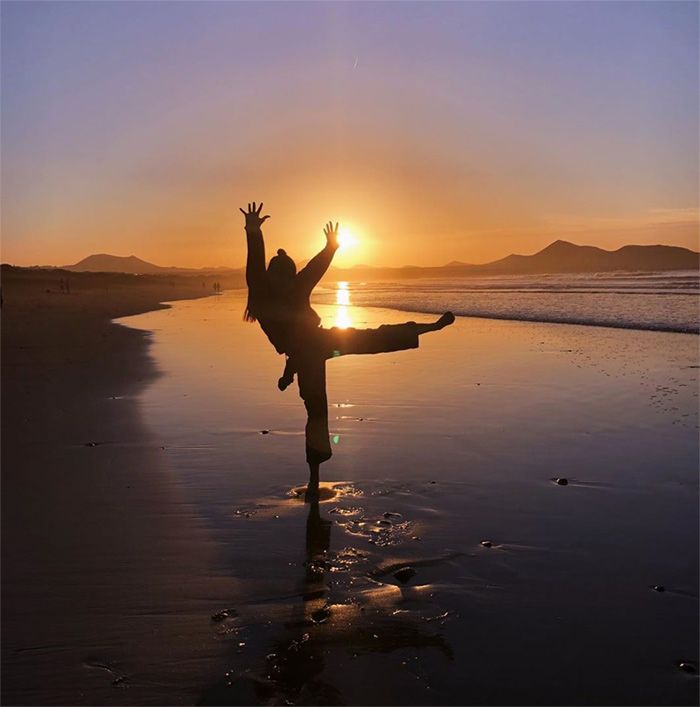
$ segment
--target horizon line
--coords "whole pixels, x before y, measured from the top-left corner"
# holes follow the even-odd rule
[[[339,270],[366,269],[402,269],[407,268],[436,269],[454,266],[484,266],[499,262],[505,258],[512,256],[531,257],[540,253],[558,242],[582,248],[593,248],[610,254],[626,248],[633,247],[651,248],[659,247],[679,248],[700,256],[700,252],[687,247],[669,243],[659,243],[647,244],[629,243],[614,249],[608,249],[586,243],[582,244],[564,239],[558,238],[533,253],[525,254],[512,252],[495,259],[480,263],[462,261],[457,259],[438,265],[416,265],[412,264],[394,265],[371,265],[364,262],[349,266],[343,266],[331,265],[333,269]],[[24,265],[1,261],[0,266],[45,269],[65,269],[74,267],[83,261],[89,258],[102,256],[127,260],[131,258],[137,259],[149,265],[165,269],[173,269],[199,271],[218,269],[239,270],[245,269],[245,264],[237,266],[231,265],[210,265],[197,267],[177,265],[159,265],[134,254],[124,255],[116,255],[112,253],[101,252],[88,254],[76,262],[62,265],[44,264],[34,264]],[[309,259],[301,259],[299,263],[305,263]]]

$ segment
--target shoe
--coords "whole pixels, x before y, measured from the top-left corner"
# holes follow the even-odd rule
[[[452,312],[448,311],[441,316],[436,323],[441,329],[452,324],[455,320],[455,316]]]

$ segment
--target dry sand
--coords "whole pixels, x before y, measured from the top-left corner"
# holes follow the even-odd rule
[[[178,690],[167,695],[168,703],[192,702],[208,672],[207,661],[217,649],[199,615],[209,602],[218,603],[231,589],[232,579],[218,580],[207,573],[212,546],[190,506],[166,478],[159,449],[142,424],[136,394],[159,374],[147,354],[148,335],[111,323],[111,318],[157,308],[164,298],[202,296],[202,287],[164,286],[80,287],[75,277],[70,296],[33,278],[19,281],[3,279],[2,384],[2,704],[161,704],[165,686],[177,676]],[[138,675],[146,677],[137,684],[129,684]]]

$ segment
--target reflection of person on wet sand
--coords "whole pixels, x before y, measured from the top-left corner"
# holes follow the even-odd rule
[[[420,334],[440,330],[454,321],[454,316],[448,312],[431,324],[406,323],[395,325],[383,325],[376,329],[333,328],[327,329],[320,326],[320,318],[310,305],[310,297],[314,288],[326,272],[338,247],[338,224],[328,223],[324,230],[327,245],[298,273],[294,262],[281,248],[266,268],[262,224],[270,217],[261,215],[263,205],[252,202],[244,212],[248,252],[246,270],[248,297],[245,318],[249,321],[257,321],[278,353],[287,355],[285,370],[277,385],[283,390],[292,382],[295,372],[298,379],[299,392],[307,410],[306,439],[306,456],[310,469],[310,478],[307,493],[309,499],[317,498],[319,486],[319,465],[332,456],[329,438],[325,369],[326,360],[340,355],[381,353],[418,348]]]
[[[328,589],[324,570],[330,545],[331,522],[320,516],[318,500],[311,500],[306,527],[306,540],[303,584],[301,588],[302,604],[298,609],[297,620],[287,623],[292,632],[274,646],[269,664],[271,680],[257,685],[257,696],[261,704],[322,704],[327,705],[344,704],[336,687],[322,678],[325,668],[323,641],[313,631],[314,627],[329,620],[330,613],[326,606]]]
[[[308,505],[305,540],[305,558],[300,589],[301,603],[293,606],[292,615],[284,623],[284,630],[266,650],[263,675],[256,677],[253,671],[243,671],[244,678],[237,685],[239,691],[211,691],[200,704],[241,704],[252,693],[243,690],[252,688],[256,704],[303,704],[322,705],[353,704],[334,682],[333,657],[329,663],[328,656],[346,654],[404,651],[414,654],[423,649],[434,649],[447,659],[453,659],[453,649],[434,622],[434,618],[419,610],[402,596],[387,604],[387,599],[372,601],[372,590],[360,580],[363,572],[339,581],[337,573],[330,581],[329,573],[340,568],[330,550],[333,523],[321,515],[318,500],[314,498]],[[416,666],[406,666],[406,675],[417,679]],[[425,685],[417,685],[413,689],[425,694]]]

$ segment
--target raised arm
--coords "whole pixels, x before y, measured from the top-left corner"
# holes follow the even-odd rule
[[[327,240],[326,246],[315,256],[311,259],[308,263],[297,275],[297,279],[298,287],[309,294],[327,271],[332,261],[334,255],[339,246],[338,241],[338,222],[334,227],[332,222],[328,222],[324,228],[324,233]]]
[[[246,281],[249,289],[257,287],[264,281],[265,273],[265,249],[261,226],[270,216],[261,216],[263,202],[256,209],[256,203],[248,204],[248,211],[240,210],[245,215],[245,226],[247,241]]]

